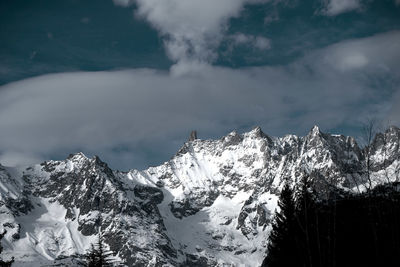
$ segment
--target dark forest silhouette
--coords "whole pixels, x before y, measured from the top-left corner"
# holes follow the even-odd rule
[[[378,186],[373,189],[363,193],[348,193],[338,190],[332,193],[328,199],[322,200],[318,198],[308,177],[304,177],[294,193],[288,184],[284,186],[280,196],[279,204],[280,210],[275,216],[269,241],[267,256],[263,262],[261,267],[290,266],[324,267],[345,266],[400,266],[400,183],[390,183]]]

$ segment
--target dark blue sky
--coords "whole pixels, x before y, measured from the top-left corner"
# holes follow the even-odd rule
[[[218,138],[232,130],[245,131],[259,124],[267,134],[278,135],[289,133],[304,135],[312,125],[317,124],[326,131],[357,135],[362,122],[369,116],[388,123],[398,123],[400,38],[400,6],[397,0],[315,0],[311,1],[279,0],[196,1],[174,0],[90,0],[84,1],[72,0],[56,1],[6,0],[0,2],[0,120],[4,130],[0,136],[0,163],[11,165],[49,159],[59,159],[79,150],[89,155],[98,154],[116,168],[124,169],[144,167],[161,163],[174,154],[192,129],[197,129],[201,138]]]
[[[7,0],[0,2],[0,55],[1,67],[6,70],[1,73],[0,84],[48,73],[83,70],[87,71],[110,70],[126,68],[143,68],[168,69],[173,63],[165,54],[162,39],[153,27],[143,19],[135,19],[134,14],[135,6],[128,8],[115,6],[111,0],[65,0],[56,2],[51,0]],[[272,48],[267,51],[253,49],[251,45],[236,46],[232,51],[228,51],[231,40],[223,40],[218,48],[219,57],[214,64],[237,68],[245,66],[278,65],[289,63],[311,50],[351,38],[359,38],[400,28],[400,9],[393,0],[370,1],[362,11],[350,12],[333,17],[321,15],[315,12],[323,6],[320,0],[298,2],[294,1],[288,5],[286,1],[244,6],[240,17],[230,19],[228,34],[234,34],[238,32],[255,35],[260,35],[273,40]],[[269,15],[272,21],[265,23]]]
[[[1,75],[1,84],[16,80],[47,73],[84,70],[89,71],[105,70],[125,68],[148,67],[165,69],[169,67],[171,62],[165,55],[162,45],[162,41],[155,30],[142,20],[134,20],[132,9],[116,7],[111,0],[103,0],[95,1],[91,0],[81,1],[70,0],[56,1],[47,0],[43,1],[20,0],[12,1],[0,1],[0,39],[0,57],[3,67],[10,69],[9,73]]]

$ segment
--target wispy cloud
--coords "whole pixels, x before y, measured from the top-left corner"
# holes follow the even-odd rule
[[[124,7],[128,7],[134,4],[134,0],[113,0],[113,3],[118,6]]]
[[[325,14],[329,16],[335,16],[344,13],[360,9],[362,5],[361,4],[360,0],[323,0],[324,4],[323,10],[323,14]]]
[[[240,33],[237,33],[229,37],[233,41],[233,45],[247,45],[255,48],[261,50],[266,50],[271,48],[271,42],[269,39],[262,36],[257,36]]]

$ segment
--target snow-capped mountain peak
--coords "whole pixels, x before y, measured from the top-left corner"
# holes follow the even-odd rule
[[[41,266],[68,256],[84,254],[99,229],[105,233],[107,246],[116,253],[116,257],[129,266],[256,266],[261,263],[265,253],[271,218],[274,214],[280,189],[285,181],[295,184],[304,175],[310,175],[322,198],[333,186],[349,190],[365,190],[367,186],[365,159],[368,155],[372,161],[371,176],[375,184],[398,179],[400,130],[396,127],[391,127],[385,132],[376,136],[367,155],[365,149],[360,149],[355,138],[324,133],[315,125],[305,137],[287,135],[283,137],[269,137],[258,127],[246,133],[240,134],[234,131],[218,140],[203,140],[192,137],[170,160],[159,166],[125,172],[114,171],[98,157],[88,158],[82,153],[71,154],[65,161],[49,161],[20,170],[0,166],[0,177],[1,215],[3,226],[7,230],[5,255],[15,255],[19,264],[32,261],[31,265]]]

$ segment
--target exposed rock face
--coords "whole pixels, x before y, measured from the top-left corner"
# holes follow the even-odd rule
[[[196,131],[192,131],[189,137],[189,141],[193,141],[197,139],[197,132]]]
[[[23,261],[33,261],[32,266],[43,266],[56,260],[60,263],[76,265],[76,256],[85,252],[100,229],[105,233],[107,246],[128,266],[224,266],[231,264],[235,266],[257,266],[263,259],[272,218],[281,186],[286,180],[295,185],[303,175],[310,175],[321,197],[327,197],[336,186],[350,191],[365,190],[368,185],[365,163],[366,159],[365,151],[358,146],[354,138],[323,133],[316,126],[304,137],[289,135],[279,138],[267,136],[258,127],[248,133],[240,134],[233,132],[218,140],[198,140],[195,131],[189,140],[171,160],[160,166],[141,171],[133,170],[126,172],[113,171],[97,157],[90,159],[81,153],[70,155],[65,161],[49,161],[22,170],[0,167],[0,211],[1,227],[7,229],[5,255],[10,254]],[[387,131],[376,136],[369,151],[372,164],[371,176],[375,185],[388,181],[400,180],[400,129],[391,126]]]

